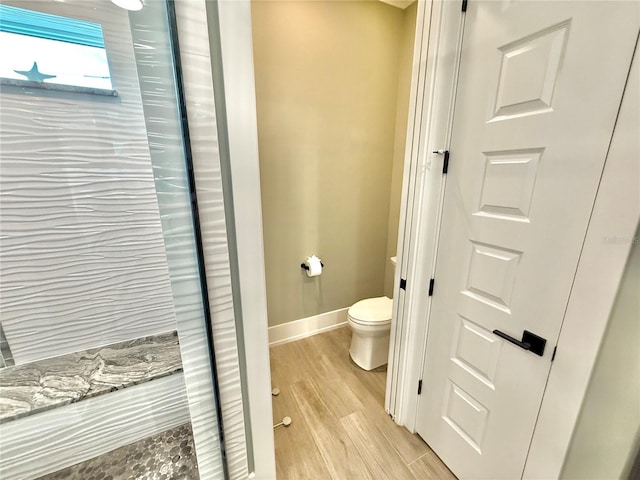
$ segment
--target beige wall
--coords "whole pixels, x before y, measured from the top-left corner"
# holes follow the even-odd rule
[[[587,480],[628,478],[628,473],[635,458],[640,439],[640,302],[638,295],[640,288],[640,249],[637,243],[640,235],[640,230],[636,233],[635,240],[618,293],[603,342],[567,457],[561,479]]]
[[[390,257],[396,256],[400,212],[405,151],[410,94],[412,66],[417,12],[417,1],[404,10],[402,35],[399,62],[395,133],[392,172],[388,226],[388,231],[385,270],[384,293],[389,297],[393,297],[393,287],[395,268],[391,262]]]
[[[369,1],[254,1],[252,7],[257,103],[269,323],[275,325],[349,306],[359,299],[383,294],[397,102],[398,71],[403,33],[404,11],[379,2]],[[309,280],[300,267],[301,260],[312,254],[320,256],[326,265],[322,276]]]

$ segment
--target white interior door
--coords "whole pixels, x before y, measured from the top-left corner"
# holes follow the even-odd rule
[[[460,479],[515,479],[521,477],[566,306],[638,34],[640,24],[638,3],[588,2],[494,1],[472,0],[466,14],[463,47],[448,174],[423,377],[423,388],[418,410],[417,431]],[[541,357],[499,336],[501,332],[520,342],[525,329],[548,340]]]

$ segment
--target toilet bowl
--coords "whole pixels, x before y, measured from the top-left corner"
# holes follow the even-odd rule
[[[358,366],[365,370],[371,370],[386,364],[388,360],[388,353],[393,301],[384,295],[383,297],[370,298],[359,301],[349,308],[347,318],[348,324],[352,331],[352,338],[349,352],[352,359]]]

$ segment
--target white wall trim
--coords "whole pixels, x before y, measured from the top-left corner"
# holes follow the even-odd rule
[[[209,29],[219,29],[222,66],[223,79],[225,101],[232,188],[231,197],[234,207],[231,213],[235,227],[235,245],[237,253],[238,286],[234,287],[234,295],[239,296],[242,319],[240,338],[244,347],[247,389],[244,408],[249,408],[251,436],[248,448],[250,478],[272,480],[276,477],[271,395],[271,378],[268,345],[268,329],[260,179],[258,149],[257,118],[253,58],[251,11],[249,0],[217,1],[218,25],[209,25]],[[225,203],[231,198],[225,194]]]
[[[294,341],[341,327],[347,325],[347,317],[348,307],[297,320],[274,326],[269,327],[269,343],[270,347]]]
[[[415,192],[421,190],[420,185],[416,185],[419,176],[417,172],[420,161],[418,150],[420,134],[420,120],[424,106],[423,99],[426,79],[428,35],[432,2],[420,0],[417,8],[416,27],[413,56],[406,144],[405,149],[402,190],[393,291],[393,309],[390,336],[387,383],[385,393],[385,409],[400,425],[404,424],[397,414],[401,406],[400,392],[405,379],[406,349],[405,325],[408,321],[406,307],[408,303],[407,291],[399,288],[400,279],[407,278],[407,269],[412,260],[410,255],[411,247],[411,232],[414,213],[414,208],[419,209],[419,205],[414,205]]]
[[[426,119],[423,124],[424,144],[421,148],[424,165],[425,177],[420,195],[420,209],[415,212],[411,250],[414,260],[410,265],[408,280],[412,286],[408,289],[409,307],[407,313],[408,318],[405,379],[401,393],[401,402],[399,410],[399,419],[411,432],[415,432],[418,409],[421,397],[416,394],[416,387],[423,374],[432,297],[427,296],[422,293],[428,291],[430,279],[435,277],[436,262],[447,175],[442,174],[443,156],[432,152],[439,150],[449,150],[462,45],[462,35],[466,16],[461,12],[457,2],[436,0],[433,4],[428,56],[430,64],[429,77],[429,92],[425,96]]]
[[[457,2],[435,0],[418,6],[425,9],[418,23],[413,84],[417,92],[411,96],[412,108],[413,136],[418,139],[414,144],[408,143],[406,152],[413,152],[406,158],[402,206],[398,256],[401,260],[401,268],[396,269],[395,291],[400,293],[394,301],[394,320],[392,327],[385,407],[397,423],[414,432],[419,398],[416,394],[416,385],[421,377],[431,298],[423,294],[429,289],[429,279],[433,276],[445,181],[441,172],[443,156],[433,154],[433,150],[448,149],[455,91],[455,82],[459,59],[460,40],[464,17]],[[407,280],[406,293],[398,289],[400,275]]]

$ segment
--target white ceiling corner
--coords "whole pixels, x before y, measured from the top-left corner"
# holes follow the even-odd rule
[[[379,0],[381,1],[388,4],[401,9],[405,9],[406,8],[414,2],[416,0]]]

